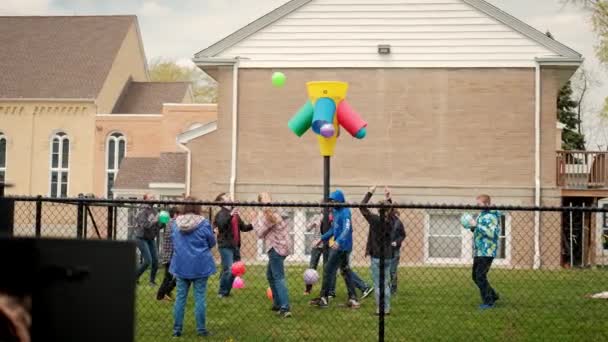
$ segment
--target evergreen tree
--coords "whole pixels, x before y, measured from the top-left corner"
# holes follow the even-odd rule
[[[585,150],[585,140],[584,135],[578,132],[578,128],[581,123],[577,117],[576,106],[577,108],[577,103],[571,98],[572,94],[571,82],[569,80],[564,87],[560,90],[557,102],[557,110],[558,120],[567,126],[563,129],[562,138],[562,148],[565,150]]]

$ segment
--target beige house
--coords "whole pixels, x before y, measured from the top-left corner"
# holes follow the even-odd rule
[[[215,106],[192,104],[192,95],[189,83],[158,83],[150,82],[139,26],[135,16],[68,16],[64,17],[0,17],[0,44],[4,47],[0,53],[0,164],[0,180],[4,179],[15,186],[6,191],[10,194],[61,197],[93,194],[99,197],[111,196],[113,183],[124,157],[159,157],[161,152],[186,152],[177,142],[177,137],[193,128],[215,121]]]
[[[561,205],[565,196],[606,197],[606,186],[591,193],[585,188],[574,194],[557,182],[560,175],[556,144],[561,133],[556,121],[557,92],[583,62],[582,55],[482,0],[432,0],[421,2],[318,0],[292,0],[242,29],[195,54],[194,62],[219,82],[217,132],[191,141],[193,173],[192,193],[207,199],[222,191],[230,191],[240,200],[253,200],[258,191],[271,191],[277,200],[318,201],[322,193],[322,163],[314,134],[296,138],[287,127],[287,122],[307,98],[305,82],[316,80],[336,80],[349,82],[348,100],[369,123],[367,138],[359,141],[347,135],[340,136],[332,162],[332,186],[342,188],[350,201],[359,201],[370,184],[390,185],[398,202],[468,204],[479,193],[490,193],[497,204],[522,205]],[[562,216],[556,213],[512,213],[505,215],[499,262],[506,267],[555,267],[561,265]],[[458,213],[410,210],[403,213],[408,229],[404,264],[470,264],[470,237],[458,226]],[[302,223],[311,213],[296,209],[292,226],[295,241],[309,241]],[[357,232],[355,251],[362,254],[367,229],[360,217],[354,217]],[[270,85],[271,74],[277,70],[287,74],[287,85],[279,89]],[[293,259],[307,259],[307,242],[297,246]],[[203,167],[210,160],[217,161],[213,169]],[[261,248],[251,257],[264,258]],[[260,242],[249,241],[251,248]]]

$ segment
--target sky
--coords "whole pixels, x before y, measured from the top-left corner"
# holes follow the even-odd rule
[[[185,63],[197,52],[286,2],[288,0],[0,0],[0,15],[85,15],[108,14],[136,14],[139,20],[147,58],[151,60],[158,57],[169,58]],[[608,149],[608,122],[598,118],[597,113],[602,107],[608,92],[608,70],[599,64],[594,52],[596,37],[592,30],[588,12],[576,6],[564,5],[563,0],[486,0],[543,32],[549,30],[556,39],[581,53],[586,58],[585,67],[590,70],[597,83],[590,92],[585,106],[584,127],[589,142],[588,149]]]

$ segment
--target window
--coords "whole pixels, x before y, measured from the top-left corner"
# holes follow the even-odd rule
[[[53,137],[51,141],[50,180],[50,197],[67,197],[68,193],[69,175],[70,142],[68,136],[62,132],[58,132]]]
[[[468,230],[462,228],[460,221],[461,212],[449,211],[433,211],[428,214],[425,245],[425,253],[427,262],[431,263],[460,264],[472,263],[473,253],[473,233]],[[509,231],[510,221],[507,216],[503,214],[500,221],[501,230],[498,244],[498,248],[496,260],[498,264],[502,263],[507,264],[510,262],[509,241],[508,235]]]
[[[108,138],[107,142],[106,155],[106,196],[109,198],[113,198],[112,190],[117,173],[119,169],[120,164],[126,153],[126,144],[124,135],[121,133],[112,133]]]
[[[4,182],[5,180],[6,166],[6,152],[7,146],[6,139],[4,135],[5,134],[0,133],[0,183]]]

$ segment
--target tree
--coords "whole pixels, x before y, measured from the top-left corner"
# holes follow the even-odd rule
[[[563,131],[562,136],[562,148],[565,150],[585,150],[585,139],[583,134],[579,132],[581,121],[577,118],[578,114],[576,110],[577,106],[577,102],[572,99],[572,93],[573,93],[570,80],[568,81],[565,86],[560,89],[557,102],[558,120],[566,126]]]
[[[149,72],[151,81],[162,82],[191,82],[194,99],[195,103],[217,103],[217,86],[215,81],[202,71],[195,66],[179,65],[175,61],[159,58],[154,60],[150,63]]]

